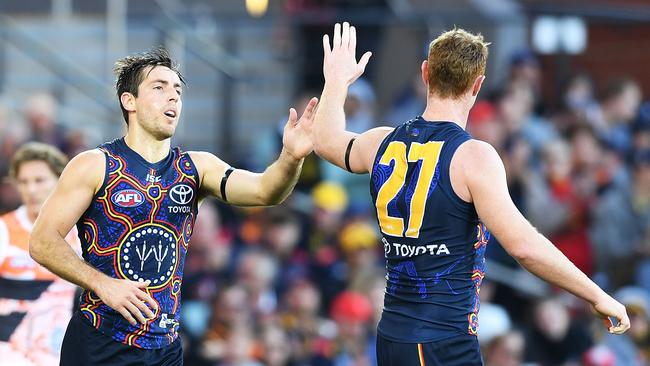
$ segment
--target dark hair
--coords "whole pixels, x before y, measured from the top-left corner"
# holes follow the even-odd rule
[[[606,86],[602,93],[601,100],[606,101],[618,97],[625,92],[627,88],[631,87],[639,89],[639,87],[635,80],[631,78],[627,77],[619,77],[609,81]]]
[[[114,67],[114,72],[117,78],[115,85],[119,104],[122,111],[123,116],[128,126],[128,113],[123,106],[121,102],[121,95],[126,92],[131,94],[136,97],[138,96],[138,86],[145,78],[145,69],[151,66],[150,70],[157,66],[163,66],[168,68],[175,72],[179,77],[182,83],[186,84],[179,70],[179,64],[171,58],[168,51],[162,47],[158,47],[143,53],[122,58],[115,62]]]
[[[16,179],[18,175],[20,168],[24,163],[32,161],[42,161],[46,163],[54,174],[59,178],[69,159],[58,149],[52,145],[36,142],[30,142],[21,146],[14,154],[11,160],[9,175],[12,179]]]

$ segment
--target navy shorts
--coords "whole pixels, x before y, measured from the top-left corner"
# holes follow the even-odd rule
[[[446,339],[427,343],[401,343],[388,340],[380,335],[377,336],[377,356],[378,366],[483,366],[477,337],[468,334],[463,336],[463,334]]]
[[[139,366],[152,365],[161,366],[178,366],[183,365],[183,354],[180,337],[168,346],[158,349],[143,349],[126,345],[116,341],[97,330],[86,321],[79,312],[75,312],[68,325],[62,344],[60,366],[67,366],[116,365],[123,366]]]

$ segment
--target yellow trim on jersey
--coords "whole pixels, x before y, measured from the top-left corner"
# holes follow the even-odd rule
[[[422,344],[420,343],[418,343],[418,352],[420,364],[420,366],[426,366],[425,362],[424,357],[422,346]]]

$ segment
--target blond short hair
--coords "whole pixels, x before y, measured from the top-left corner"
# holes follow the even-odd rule
[[[428,64],[429,92],[443,98],[457,98],[467,92],[477,77],[485,73],[488,54],[488,47],[489,43],[485,42],[481,34],[473,34],[458,28],[443,33],[430,43],[428,54]]]

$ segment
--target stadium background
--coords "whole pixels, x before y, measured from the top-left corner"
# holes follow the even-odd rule
[[[280,146],[280,132],[290,106],[303,109],[306,96],[317,96],[322,85],[322,37],[336,21],[350,21],[358,27],[360,51],[371,50],[374,55],[363,79],[352,85],[346,105],[349,129],[359,132],[376,125],[395,125],[420,113],[425,105],[418,70],[429,40],[454,25],[482,33],[491,44],[486,84],[470,117],[469,131],[496,146],[507,166],[511,193],[520,210],[587,274],[628,306],[633,328],[625,336],[609,337],[584,303],[529,276],[493,241],[488,247],[488,272],[483,286],[479,336],[486,365],[650,365],[649,293],[650,289],[650,104],[645,101],[650,91],[650,4],[646,1],[516,0],[269,0],[140,0],[1,0],[0,5],[0,176],[6,177],[9,158],[22,142],[36,140],[56,144],[70,156],[122,134],[124,126],[113,88],[112,64],[117,58],[164,44],[180,62],[189,87],[184,94],[184,109],[174,142],[185,149],[209,150],[237,167],[260,171],[276,157]],[[382,250],[364,176],[351,176],[310,156],[296,191],[284,205],[268,209],[239,209],[208,201],[201,210],[184,271],[182,330],[188,365],[374,365],[375,326],[382,308],[383,276]],[[0,213],[17,207],[18,196],[7,178],[0,183]]]

